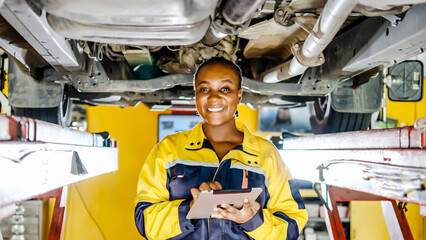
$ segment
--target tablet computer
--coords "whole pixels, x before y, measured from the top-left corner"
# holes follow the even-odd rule
[[[215,212],[213,209],[221,204],[226,203],[237,208],[242,208],[244,199],[248,199],[251,203],[255,201],[262,191],[262,188],[252,188],[250,189],[239,189],[217,190],[213,190],[201,191],[199,196],[188,213],[186,217],[188,219],[199,219],[208,218]]]

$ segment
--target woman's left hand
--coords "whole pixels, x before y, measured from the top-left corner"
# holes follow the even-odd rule
[[[256,215],[260,208],[260,204],[256,201],[252,204],[250,204],[248,199],[244,199],[243,206],[240,210],[226,203],[222,204],[220,208],[218,207],[214,208],[214,211],[218,212],[216,213],[218,214],[212,214],[211,217],[219,219],[227,219],[235,222],[239,224],[245,223],[246,222]]]

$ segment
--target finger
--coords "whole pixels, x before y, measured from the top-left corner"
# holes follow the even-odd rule
[[[201,191],[206,190],[211,190],[209,186],[206,182],[205,182],[201,183],[201,185],[199,186],[199,190]]]
[[[219,208],[215,208],[215,211],[224,218],[227,218],[228,213],[225,209]]]
[[[224,203],[220,205],[222,206],[221,207],[230,213],[233,214],[237,213],[239,210],[232,206],[228,204]]]
[[[214,181],[215,185],[217,186],[218,190],[222,190],[223,188],[220,182],[216,181]]]
[[[207,182],[208,185],[211,190],[218,190],[218,189],[215,183],[213,182]]]
[[[223,217],[219,212],[224,210],[220,209],[222,208],[216,207],[212,210],[215,211],[211,214],[213,215],[219,215]]]
[[[248,199],[244,199],[243,201],[243,205],[240,211],[245,212],[251,212],[252,210],[251,205]]]
[[[233,208],[237,212],[232,213],[226,210],[228,209],[217,208],[217,214],[215,214],[222,217],[217,217],[217,218],[226,219],[236,222],[238,213],[238,210],[237,210],[231,206],[229,207]]]
[[[244,199],[243,204],[243,209],[247,209],[246,210],[251,208],[251,207],[250,203],[248,199]]]
[[[213,213],[211,216],[211,217],[219,219],[224,219],[224,218],[221,214],[217,213]]]
[[[200,193],[200,191],[196,188],[191,188],[191,190],[190,191],[193,198],[195,201],[197,199]]]

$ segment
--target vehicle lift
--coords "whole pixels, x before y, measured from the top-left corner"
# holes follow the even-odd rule
[[[421,205],[422,211],[426,206],[426,118],[420,118],[413,127],[362,131],[287,138],[283,138],[283,149],[279,152],[295,178],[315,182],[314,189],[327,210],[325,218],[330,238],[337,240],[346,239],[337,207],[337,202],[360,200],[380,200],[391,239],[413,239],[403,209],[405,203],[409,202]],[[60,240],[65,212],[64,206],[66,190],[64,186],[95,176],[118,170],[118,151],[116,142],[104,135],[87,133],[29,118],[0,115],[0,220],[13,214],[16,203],[33,198],[56,197],[56,202],[48,240]]]
[[[302,137],[283,138],[281,143],[283,147],[279,150],[283,160],[289,168],[294,178],[314,182],[313,188],[327,211],[325,219],[330,239],[339,240],[346,239],[341,220],[338,211],[337,202],[346,202],[358,200],[372,200],[381,201],[382,209],[388,231],[391,239],[409,240],[413,238],[404,211],[406,202],[420,205],[421,213],[426,210],[426,118],[419,118],[413,127],[398,128],[327,134]]]
[[[0,220],[10,216],[14,214],[17,203],[30,199],[39,198],[56,198],[48,240],[59,240],[62,233],[62,227],[66,210],[65,207],[67,190],[66,186],[82,180],[118,170],[118,151],[117,144],[114,139],[110,139],[107,133],[95,134],[84,132],[29,118],[10,116],[0,114]]]

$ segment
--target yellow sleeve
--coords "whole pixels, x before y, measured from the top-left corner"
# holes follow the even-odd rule
[[[308,219],[308,215],[299,192],[298,188],[287,167],[282,160],[276,148],[272,148],[270,155],[265,158],[264,162],[266,165],[267,176],[270,183],[267,188],[270,194],[270,198],[267,204],[267,209],[260,210],[252,219],[245,223],[240,225],[246,233],[255,239],[297,239],[301,230],[303,229]]]
[[[167,171],[164,165],[164,159],[161,159],[161,149],[158,144],[151,152],[142,167],[137,186],[137,196],[135,199],[135,223],[141,235],[148,239],[166,239],[170,238],[177,239],[182,239],[194,230],[190,220],[186,219],[186,215],[189,210],[189,201],[182,200],[169,201],[169,193],[166,186],[167,182]]]

